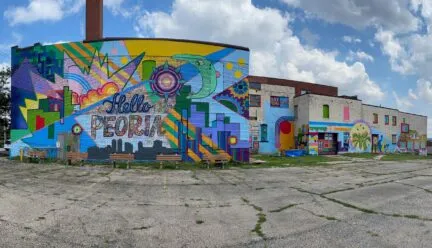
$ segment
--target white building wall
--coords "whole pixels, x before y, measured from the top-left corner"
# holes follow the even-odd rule
[[[399,116],[399,111],[395,109],[383,108],[383,107],[367,105],[363,104],[363,115],[362,119],[368,123],[372,128],[379,130],[387,137],[390,138],[394,135],[400,135],[400,129],[401,125],[400,124],[402,120]],[[385,123],[385,115],[389,115],[389,123],[387,126]],[[378,123],[374,123],[374,113],[378,115]],[[396,118],[396,124],[397,125],[393,126],[393,121],[392,119],[394,115]]]
[[[309,118],[310,121],[323,122],[339,122],[337,123],[352,122],[361,119],[361,115],[362,111],[361,106],[361,101],[357,100],[348,99],[337,97],[333,97],[318,95],[313,95],[311,94],[309,98],[309,111],[310,109]],[[328,119],[323,117],[323,105],[329,105],[330,114]],[[348,121],[344,120],[344,108],[345,106],[349,107],[349,117],[350,117]]]

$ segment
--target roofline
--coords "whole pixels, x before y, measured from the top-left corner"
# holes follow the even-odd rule
[[[248,51],[249,53],[250,49],[249,48],[240,46],[221,43],[204,41],[193,40],[183,39],[161,38],[144,38],[124,37],[107,37],[109,38],[105,38],[96,40],[84,40],[81,42],[86,43],[98,42],[109,41],[130,40],[139,40],[160,41],[170,41],[179,42],[192,43],[209,45],[226,47],[235,49],[240,50]],[[13,46],[11,49],[26,49],[31,48],[37,45],[41,46],[45,46],[42,43],[38,42],[31,45],[24,47]],[[65,42],[68,43],[73,43],[71,42]],[[57,44],[61,44],[63,43],[59,43]]]
[[[210,45],[227,47],[237,49],[239,50],[250,51],[250,49],[246,47],[241,46],[222,43],[215,42],[203,41],[184,39],[164,38],[147,38],[127,37],[109,37],[105,38],[96,40],[85,40],[82,42],[87,43],[95,42],[108,41],[129,40],[140,40],[161,41],[166,41],[185,42],[190,43],[203,44]]]
[[[248,78],[251,79],[250,82],[253,82],[253,79],[254,78],[260,79],[273,80],[279,80],[283,81],[299,83],[313,85],[322,86],[330,88],[338,89],[338,87],[332,86],[327,85],[323,84],[314,83],[302,81],[293,80],[289,79],[277,78],[271,77],[259,76],[249,75]],[[267,84],[269,84],[269,83],[265,83],[255,82],[253,83]],[[274,85],[272,84],[270,82],[270,84],[270,85]]]
[[[301,97],[307,95],[313,95],[322,96],[336,98],[348,100],[357,101],[363,102],[362,101],[361,99],[354,99],[348,98],[341,96],[335,96],[323,94],[311,93],[304,93],[306,94],[299,95],[294,97],[294,98]]]
[[[373,107],[386,109],[393,110],[400,112],[402,112],[397,109],[388,107],[386,107],[376,105],[368,104],[364,104],[362,105]]]
[[[401,113],[411,115],[422,117],[428,118],[428,116],[418,114],[405,112],[401,111],[398,112]]]

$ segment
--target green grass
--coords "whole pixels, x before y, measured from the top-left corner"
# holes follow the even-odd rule
[[[343,156],[351,158],[357,158],[372,159],[376,157],[377,155],[378,154],[366,153],[347,153],[343,154]]]
[[[400,161],[415,160],[419,160],[432,159],[432,156],[421,156],[411,153],[395,153],[393,154],[383,154],[381,155],[385,155],[381,158],[381,161]],[[380,155],[380,154],[364,153],[345,153],[347,154],[343,154],[343,156],[351,158],[356,158],[373,159],[378,156]]]
[[[327,165],[322,163],[328,162],[345,161],[339,157],[323,156],[311,156],[293,157],[295,158],[269,155],[255,155],[251,158],[258,160],[266,161],[265,163],[259,164],[243,164],[239,166],[242,168],[256,168],[279,167],[287,167],[308,166],[312,166]]]
[[[415,160],[423,160],[432,159],[432,156],[420,156],[415,154],[407,153],[404,153],[400,154],[387,154],[380,160],[385,161],[398,161]]]

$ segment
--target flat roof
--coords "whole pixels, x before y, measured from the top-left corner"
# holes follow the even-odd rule
[[[359,101],[361,102],[363,100],[359,99],[355,99],[345,96],[336,96],[323,94],[313,93],[304,93],[306,94],[299,95],[294,97],[294,98],[301,97],[307,95],[315,95],[328,97],[337,98],[348,100]]]
[[[228,44],[215,42],[202,41],[194,40],[183,39],[165,38],[148,38],[128,37],[109,37],[105,38],[96,40],[84,40],[81,42],[85,43],[98,42],[109,41],[130,40],[140,40],[161,41],[170,41],[179,42],[192,43],[209,45],[226,47],[240,50],[249,51],[250,51],[250,49],[246,47]],[[19,49],[27,49],[32,47],[36,45],[44,45],[38,42],[32,45],[24,47],[13,46],[12,48]],[[69,42],[62,42],[65,43],[71,43]],[[57,44],[61,44],[63,43],[59,43]]]
[[[108,37],[103,39],[95,40],[85,40],[82,42],[87,43],[104,41],[108,41],[129,40],[150,40],[169,41],[182,42],[193,43],[210,45],[227,47],[237,49],[239,50],[250,51],[250,49],[246,47],[241,46],[222,43],[215,42],[203,41],[184,39],[164,38],[148,38],[128,37]]]
[[[338,87],[321,84],[294,80],[277,78],[260,76],[249,75],[248,77],[250,82],[258,83],[262,84],[277,85],[286,86],[291,83],[294,84],[304,84],[312,86],[318,86],[335,89],[336,89],[337,91]]]

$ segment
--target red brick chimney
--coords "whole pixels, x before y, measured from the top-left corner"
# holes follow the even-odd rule
[[[103,39],[103,0],[86,0],[86,41],[91,41]]]

